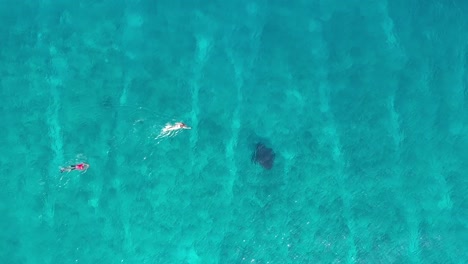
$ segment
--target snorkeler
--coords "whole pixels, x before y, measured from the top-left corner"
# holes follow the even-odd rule
[[[89,168],[90,165],[85,163],[78,163],[80,164],[73,165],[67,166],[69,167],[62,168],[60,169],[61,173],[66,172],[70,172],[74,170],[85,171]]]
[[[191,127],[189,127],[185,124],[181,122],[178,122],[173,125],[169,124],[165,124],[167,125],[162,129],[162,132],[168,132],[183,129],[191,129]]]
[[[176,135],[180,130],[187,129],[191,129],[191,127],[190,127],[185,124],[181,122],[177,122],[173,125],[169,123],[165,125],[164,129],[163,127],[160,133],[156,138],[157,139],[164,137],[171,137]]]

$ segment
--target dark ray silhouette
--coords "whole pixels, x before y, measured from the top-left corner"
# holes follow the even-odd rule
[[[275,158],[275,154],[273,150],[270,148],[261,143],[257,143],[255,149],[255,150],[252,156],[252,162],[260,164],[265,169],[269,170],[273,167]]]

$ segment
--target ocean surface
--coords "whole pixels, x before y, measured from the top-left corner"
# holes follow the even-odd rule
[[[225,264],[236,263],[278,264],[297,263],[468,263],[468,1],[458,0],[288,0],[185,1],[177,0],[4,0],[0,1],[0,264],[45,263]],[[270,171],[251,161],[257,142],[272,148],[277,156]],[[181,121],[192,127],[170,136],[157,137],[165,124]],[[60,168],[83,161],[91,165],[86,172],[60,173]]]

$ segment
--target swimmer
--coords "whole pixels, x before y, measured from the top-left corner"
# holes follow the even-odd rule
[[[158,139],[164,137],[175,136],[180,130],[187,129],[191,129],[191,127],[190,127],[185,124],[181,122],[177,122],[173,125],[169,123],[165,125],[165,126],[161,131],[161,133],[155,138]]]
[[[80,164],[73,165],[67,166],[69,167],[62,168],[60,169],[61,173],[66,172],[70,172],[74,170],[85,171],[89,168],[90,165],[85,163],[78,163]]]
[[[167,125],[162,129],[162,132],[168,132],[183,129],[191,129],[191,127],[189,127],[185,124],[181,122],[178,122],[173,125],[169,124],[165,124]]]

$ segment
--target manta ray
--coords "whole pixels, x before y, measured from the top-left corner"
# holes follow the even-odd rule
[[[261,166],[267,170],[269,170],[273,167],[275,158],[275,154],[273,150],[270,148],[261,143],[257,143],[255,149],[255,150],[252,156],[252,162],[260,164]]]

